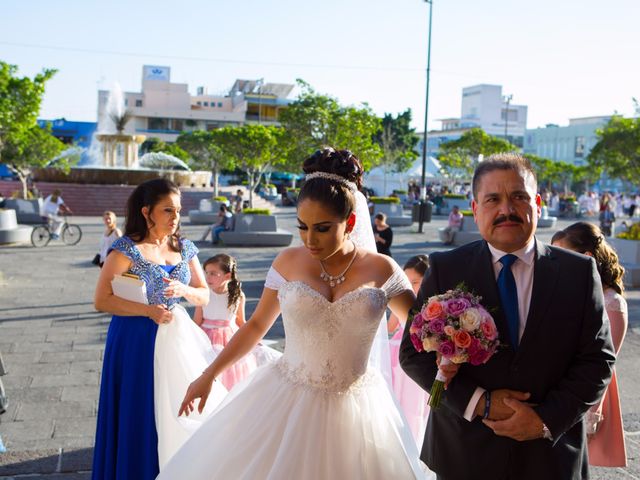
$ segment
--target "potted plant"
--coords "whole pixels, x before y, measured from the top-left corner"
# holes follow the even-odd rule
[[[624,264],[640,264],[640,222],[631,225],[631,227],[625,232],[619,233],[616,237],[611,239],[611,243],[618,255],[620,262]]]

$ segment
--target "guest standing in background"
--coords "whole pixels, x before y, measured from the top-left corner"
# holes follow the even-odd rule
[[[374,236],[378,253],[379,253],[392,257],[390,249],[393,241],[393,232],[390,226],[386,222],[386,215],[383,213],[377,213],[374,218]]]

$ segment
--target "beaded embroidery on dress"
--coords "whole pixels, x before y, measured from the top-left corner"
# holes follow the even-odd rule
[[[161,472],[159,479],[203,479],[226,478],[253,480],[295,478],[309,480],[349,479],[372,480],[428,478],[419,462],[419,455],[410,431],[404,424],[384,380],[376,370],[367,368],[369,354],[382,312],[387,308],[388,299],[412,287],[398,266],[382,288],[361,287],[349,292],[332,302],[304,282],[286,280],[271,267],[264,288],[277,290],[286,334],[285,352],[279,360],[258,370],[229,394],[220,407],[186,443]],[[202,454],[202,445],[207,447],[207,455]]]

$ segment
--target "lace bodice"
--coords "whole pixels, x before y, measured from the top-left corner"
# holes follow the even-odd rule
[[[165,284],[162,279],[165,278],[174,279],[186,284],[189,284],[191,277],[189,266],[189,262],[199,251],[192,242],[186,239],[182,239],[181,244],[181,252],[182,260],[168,273],[163,266],[149,261],[144,258],[132,239],[128,237],[124,236],[115,241],[112,245],[109,251],[114,250],[121,252],[125,255],[132,261],[132,265],[128,272],[136,275],[145,282],[149,304],[163,304],[170,306],[179,302],[180,298],[165,298],[163,294]]]
[[[267,276],[265,287],[277,290],[286,336],[285,353],[276,366],[291,382],[338,393],[348,391],[366,372],[369,353],[380,319],[386,308],[389,299],[405,290],[411,290],[411,286],[404,272],[397,265],[394,273],[381,288],[363,287],[353,290],[333,302],[328,301],[323,295],[302,281],[287,281],[272,267]]]

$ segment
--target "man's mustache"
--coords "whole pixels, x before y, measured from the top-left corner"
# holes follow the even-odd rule
[[[494,220],[492,226],[496,226],[507,221],[509,221],[517,223],[524,223],[522,219],[518,216],[514,214],[509,214],[511,215],[503,215],[498,217]]]

